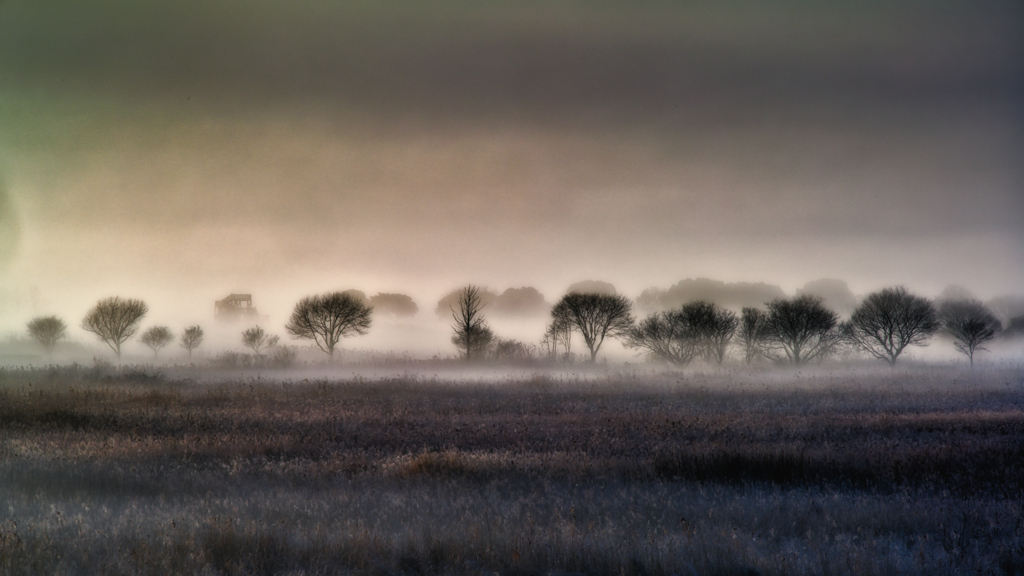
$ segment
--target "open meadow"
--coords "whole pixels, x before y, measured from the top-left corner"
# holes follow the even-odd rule
[[[1010,364],[971,371],[946,367],[658,372],[626,368],[572,372],[510,371],[506,376],[465,376],[421,369],[371,377],[272,371],[243,374],[168,369],[67,367],[0,371],[0,574],[612,574],[653,575],[1024,574],[1024,367]]]

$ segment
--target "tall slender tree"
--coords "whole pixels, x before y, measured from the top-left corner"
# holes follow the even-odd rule
[[[465,359],[469,361],[482,355],[494,339],[494,335],[481,312],[485,305],[479,286],[469,285],[458,291],[458,298],[455,305],[450,307],[453,320],[453,331],[452,342],[460,351]]]
[[[204,332],[201,327],[197,325],[193,325],[183,330],[180,336],[181,346],[187,350],[189,358],[191,358],[193,350],[199,347],[204,338]]]

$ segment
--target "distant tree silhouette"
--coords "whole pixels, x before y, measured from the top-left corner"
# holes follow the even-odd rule
[[[570,292],[559,301],[552,310],[552,317],[556,319],[563,318],[576,330],[580,332],[590,352],[592,362],[596,361],[596,356],[606,337],[626,335],[634,323],[630,301],[623,296],[618,295]]]
[[[493,309],[495,313],[511,316],[519,316],[545,314],[550,309],[550,305],[546,302],[543,296],[535,287],[521,287],[519,288],[508,288],[498,296],[494,302]]]
[[[1001,333],[1001,336],[1007,338],[1019,338],[1024,335],[1024,316],[1016,316],[1009,319],[1007,324]]]
[[[1008,337],[1012,334],[1010,326],[1014,318],[1024,318],[1024,296],[1018,295],[1001,295],[984,302],[985,307],[998,319],[1003,327],[1003,331],[999,335]]]
[[[53,351],[57,342],[66,336],[66,325],[63,320],[55,316],[48,316],[35,318],[27,324],[28,334],[43,346],[48,356],[52,356]]]
[[[584,280],[570,285],[565,293],[597,294],[608,295],[617,295],[615,287],[610,283],[602,281],[590,280]]]
[[[95,333],[100,339],[109,345],[119,359],[121,355],[121,347],[123,343],[136,334],[140,322],[149,309],[143,301],[135,299],[122,299],[118,297],[112,297],[100,301],[89,311],[83,320],[81,326],[84,330]]]
[[[961,285],[947,285],[936,298],[936,305],[940,308],[948,302],[975,301],[979,299],[967,288]]]
[[[446,318],[451,315],[452,311],[459,307],[459,301],[465,288],[458,288],[447,293],[436,303],[435,312],[439,318]],[[476,287],[479,300],[482,307],[491,306],[499,299],[499,295],[492,291],[484,287]]]
[[[661,311],[671,307],[665,306],[664,302],[667,292],[666,290],[655,287],[651,287],[642,291],[640,295],[635,299],[635,303],[638,310],[642,312],[656,312]]]
[[[372,307],[348,293],[336,292],[317,296],[305,297],[297,303],[285,328],[293,337],[311,340],[332,359],[337,344],[342,338],[357,335],[366,335],[371,324]]]
[[[764,329],[766,355],[776,361],[800,365],[813,361],[820,361],[834,353],[842,340],[838,326],[838,315],[824,306],[820,297],[808,295],[802,295],[789,299],[777,299],[768,303]]]
[[[830,309],[845,317],[851,315],[858,305],[858,300],[848,286],[847,282],[839,279],[826,278],[812,281],[807,283],[801,288],[797,290],[797,295],[809,294],[809,295],[821,297],[825,306]]]
[[[193,325],[183,330],[180,336],[181,346],[187,350],[189,358],[191,358],[193,350],[197,348],[202,342],[204,338],[204,332],[201,327],[197,325]]]
[[[954,338],[954,347],[969,358],[970,364],[973,369],[973,358],[976,351],[985,350],[982,346],[985,342],[992,340],[1001,328],[1001,323],[979,300],[953,300],[944,302],[940,307],[939,316],[943,329]]]
[[[745,362],[749,364],[756,358],[765,354],[767,314],[762,309],[751,307],[744,307],[741,311],[741,315],[738,330],[738,338],[743,349]]]
[[[142,343],[153,350],[156,358],[160,349],[166,346],[175,339],[170,329],[165,326],[153,326],[143,333],[140,339]]]
[[[666,290],[654,287],[644,290],[637,299],[637,306],[646,311],[662,311],[675,309],[689,302],[700,300],[710,302],[728,309],[739,309],[743,307],[759,307],[765,302],[786,297],[785,293],[779,286],[762,283],[737,282],[731,283],[704,278],[688,278],[676,283]]]
[[[909,346],[926,346],[928,340],[940,327],[935,307],[928,299],[908,293],[902,285],[870,293],[854,311],[849,321],[842,325],[842,333],[853,344],[876,358],[884,360],[893,366],[902,352]]]
[[[279,337],[275,335],[268,335],[259,325],[245,330],[242,334],[242,341],[245,346],[253,350],[257,358],[261,357],[263,351],[276,345],[279,341]]]
[[[418,311],[418,307],[411,297],[404,294],[392,293],[379,293],[369,299],[369,304],[372,305],[375,313],[381,313],[390,314],[397,317],[406,317],[415,315]]]
[[[370,300],[363,291],[356,289],[348,289],[341,292],[343,294],[349,295],[349,296],[366,305],[370,305]]]
[[[458,298],[455,304],[450,309],[454,322],[452,326],[453,331],[452,342],[462,353],[467,361],[481,357],[494,338],[493,334],[482,314],[482,310],[486,304],[482,299],[480,287],[469,285],[458,291]]]

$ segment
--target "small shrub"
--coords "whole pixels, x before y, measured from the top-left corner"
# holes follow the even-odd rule
[[[298,354],[297,350],[294,347],[284,345],[280,346],[275,346],[272,350],[267,360],[267,364],[271,367],[278,368],[288,368],[295,364]]]

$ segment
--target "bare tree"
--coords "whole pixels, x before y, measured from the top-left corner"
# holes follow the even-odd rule
[[[459,290],[456,304],[450,308],[454,323],[452,327],[454,333],[452,337],[452,343],[464,354],[464,358],[468,361],[481,355],[491,343],[494,338],[493,334],[482,314],[482,310],[485,305],[479,286],[469,285]]]
[[[192,355],[192,351],[198,347],[202,342],[204,338],[204,332],[201,327],[197,325],[193,325],[183,330],[180,336],[181,346],[187,350],[190,359]]]
[[[676,365],[686,365],[699,355],[709,362],[722,363],[729,345],[736,332],[738,321],[735,314],[706,301],[698,300],[684,305],[678,310],[652,314],[635,327],[630,330],[626,346],[645,349],[652,354]]]
[[[552,360],[557,359],[558,350],[558,346],[553,329],[553,325],[548,325],[544,334],[540,342],[540,348],[547,359]]]
[[[364,301],[344,292],[335,292],[304,298],[297,303],[285,329],[295,338],[311,340],[332,359],[337,345],[342,338],[357,335],[365,335],[370,327],[373,308]]]
[[[142,343],[153,350],[156,358],[160,349],[168,345],[175,339],[169,328],[162,326],[153,326],[143,333],[140,339]]]
[[[563,353],[563,361],[569,361],[572,357],[572,335],[574,331],[574,327],[566,308],[560,309],[553,309],[551,313],[553,318],[552,322],[549,326],[548,331],[551,335],[555,347],[561,346]]]
[[[572,327],[580,332],[590,352],[592,362],[596,361],[596,356],[605,338],[611,336],[625,335],[632,328],[634,319],[631,313],[631,305],[629,299],[619,295],[571,292],[560,300],[552,310],[553,319],[564,318]]]
[[[33,318],[27,325],[28,334],[43,346],[48,356],[52,356],[53,351],[57,342],[66,336],[66,325],[63,320],[55,316]]]
[[[722,308],[708,301],[698,300],[684,305],[681,310],[684,320],[697,343],[700,353],[707,362],[715,361],[718,365],[723,362],[727,349],[736,332],[739,321],[732,311]]]
[[[849,321],[842,325],[842,332],[848,341],[878,359],[883,360],[894,366],[901,353],[909,346],[926,346],[928,340],[938,329],[940,325],[934,305],[928,299],[908,293],[902,285],[872,293],[855,309]]]
[[[685,366],[702,353],[699,341],[681,310],[651,314],[634,327],[630,329],[625,343],[627,347],[644,349],[653,356],[660,358],[677,366]]]
[[[741,313],[738,334],[739,339],[744,351],[744,360],[749,364],[757,357],[764,354],[766,337],[765,330],[767,315],[763,310],[751,307],[743,307]]]
[[[1001,328],[1001,323],[979,300],[954,300],[945,302],[941,305],[939,316],[943,329],[954,337],[954,346],[960,352],[967,356],[973,369],[973,357],[976,351],[985,350],[982,346],[985,342],[992,340]]]
[[[121,347],[123,343],[136,334],[140,321],[148,311],[146,304],[140,300],[134,299],[122,299],[118,297],[112,297],[100,301],[89,311],[83,320],[81,326],[84,330],[95,333],[103,341],[109,345],[119,360],[121,355]]]
[[[791,299],[778,299],[767,303],[767,314],[764,327],[766,355],[776,361],[800,365],[816,360],[820,361],[835,352],[842,339],[838,327],[838,317],[836,313],[824,307],[821,298],[805,294]]]
[[[279,336],[267,334],[260,326],[256,326],[246,330],[242,333],[242,340],[244,345],[252,349],[258,358],[261,357],[263,351],[276,345],[279,340]]]

